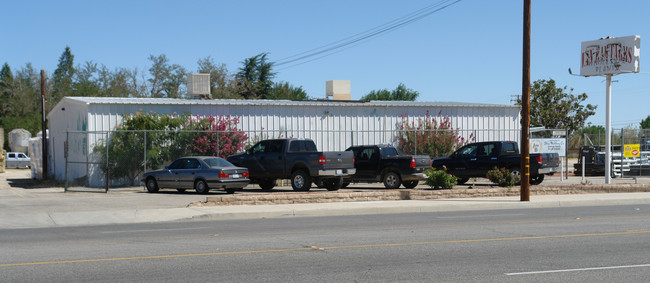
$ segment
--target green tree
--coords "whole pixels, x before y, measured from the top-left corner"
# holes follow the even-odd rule
[[[229,74],[225,64],[216,64],[211,57],[205,57],[207,58],[201,59],[197,62],[199,66],[198,73],[210,74],[210,84],[211,94],[214,99],[233,99],[241,98],[237,90],[237,84],[233,75]]]
[[[37,133],[41,128],[41,108],[40,85],[40,75],[36,73],[30,64],[20,69],[13,75],[7,64],[0,72],[0,88],[3,100],[1,106],[4,112],[0,117],[0,127],[5,128],[5,134],[14,129],[18,128],[22,128],[27,130],[33,134]]]
[[[74,55],[72,54],[69,46],[66,46],[65,50],[61,55],[58,63],[57,68],[54,73],[52,80],[52,91],[51,98],[48,102],[48,109],[50,109],[64,97],[69,96],[73,96],[73,77],[75,73],[74,64]]]
[[[78,65],[75,70],[76,71],[73,78],[73,87],[74,93],[78,96],[102,96],[102,91],[100,83],[95,77],[95,76],[99,69],[97,63],[90,61],[83,65]]]
[[[640,122],[641,129],[650,129],[650,115],[647,116],[647,117]]]
[[[246,59],[242,62],[243,66],[239,70],[236,76],[239,94],[246,99],[259,99],[257,98],[267,99],[270,97],[273,84],[272,80],[276,74],[272,71],[273,63],[267,61],[267,57],[268,53],[262,53]]]
[[[307,94],[302,87],[296,87],[292,85],[287,82],[276,82],[273,86],[270,93],[266,98],[269,99],[274,99],[301,100],[305,100],[309,99]]]
[[[545,80],[541,79],[536,81],[531,84],[530,111],[530,125],[533,127],[544,127],[550,129],[567,129],[569,136],[571,136],[579,129],[583,127],[587,118],[595,114],[595,110],[597,106],[590,104],[582,105],[588,96],[584,93],[576,95],[572,94],[573,89],[566,86],[562,88],[558,87],[553,79]],[[521,105],[521,99],[518,99],[517,104]]]
[[[150,96],[158,98],[162,97],[171,98],[179,98],[183,97],[184,91],[181,86],[185,83],[185,79],[187,72],[182,66],[175,64],[169,64],[169,59],[163,54],[156,57],[150,54],[149,59],[153,65],[149,68],[150,78],[148,79],[149,85],[149,90]]]
[[[404,83],[400,83],[397,88],[391,91],[387,89],[373,90],[369,93],[361,98],[361,100],[374,100],[397,101],[415,101],[419,95],[419,92],[405,87]]]
[[[13,93],[14,80],[12,72],[10,67],[6,61],[0,70],[0,117],[6,117],[9,112],[10,106],[9,102],[11,97]]]
[[[123,121],[112,134],[108,141],[103,141],[93,148],[93,152],[100,156],[101,169],[106,175],[107,169],[111,179],[125,180],[130,184],[138,183],[137,176],[144,172],[144,149],[146,149],[146,156],[147,168],[159,168],[163,162],[184,156],[190,144],[189,134],[177,134],[189,116],[189,112],[179,116],[166,115],[155,113],[137,113],[123,116]],[[145,139],[145,133],[130,130],[156,130],[160,132],[148,132]]]

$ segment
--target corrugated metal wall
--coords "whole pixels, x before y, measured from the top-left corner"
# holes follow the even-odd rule
[[[393,142],[394,132],[401,123],[404,115],[408,115],[408,119],[415,122],[429,114],[436,117],[440,116],[449,116],[453,127],[461,130],[461,134],[467,138],[473,135],[476,141],[497,140],[519,140],[520,117],[518,107],[493,105],[459,106],[436,105],[432,102],[422,103],[412,102],[407,105],[391,105],[377,106],[364,103],[290,102],[281,105],[242,101],[238,104],[231,103],[220,105],[218,101],[171,104],[156,104],[151,101],[142,104],[106,102],[90,100],[84,102],[83,98],[65,99],[50,113],[51,155],[55,165],[52,169],[56,179],[61,180],[65,179],[65,162],[63,148],[63,143],[66,139],[66,130],[75,131],[112,131],[121,121],[122,115],[140,112],[152,112],[164,114],[180,114],[186,112],[201,116],[231,115],[240,119],[239,128],[248,133],[251,140],[265,131],[268,137],[277,137],[281,132],[283,137],[310,138],[316,142],[319,149],[325,151],[341,151],[352,145],[386,143]],[[106,136],[90,134],[75,134],[70,139],[70,160],[94,162],[89,155],[95,144]],[[69,165],[68,173],[71,179],[89,176],[89,182],[95,185],[102,184],[102,173],[87,166]]]

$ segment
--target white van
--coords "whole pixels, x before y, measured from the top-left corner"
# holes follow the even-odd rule
[[[25,155],[24,153],[20,152],[7,152],[6,160],[6,168],[29,168],[30,166],[31,158]]]

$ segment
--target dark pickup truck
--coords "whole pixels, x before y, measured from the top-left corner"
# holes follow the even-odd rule
[[[295,191],[309,191],[312,182],[322,184],[326,189],[334,191],[340,188],[345,177],[355,173],[353,153],[349,152],[318,152],[314,140],[306,139],[272,139],[258,142],[245,152],[230,156],[226,159],[237,166],[248,168],[250,176],[251,183],[257,183],[264,190],[269,190],[276,186],[276,179],[290,179],[292,187]]]
[[[389,145],[368,145],[364,146],[354,146],[345,150],[354,152],[356,173],[349,177],[345,178],[344,186],[352,182],[366,182],[370,183],[383,182],[385,187],[389,189],[395,189],[402,185],[407,188],[414,188],[420,180],[425,180],[426,178],[424,171],[431,168],[431,160],[429,156],[425,155],[414,156],[406,155],[399,155],[397,150],[393,147]]]
[[[463,184],[473,177],[486,177],[488,171],[496,167],[509,169],[519,184],[521,157],[519,153],[519,148],[516,142],[508,141],[493,141],[468,144],[455,151],[451,156],[442,158],[434,159],[432,166],[439,170],[446,166],[448,172],[459,178],[458,183]],[[530,154],[530,184],[536,185],[542,183],[545,175],[550,175],[560,170],[559,157],[557,153],[544,153],[540,154]]]

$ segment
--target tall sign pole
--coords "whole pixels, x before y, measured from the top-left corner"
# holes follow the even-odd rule
[[[606,76],[606,110],[605,165],[605,183],[610,185],[612,171],[611,136],[612,132],[611,123],[611,84],[613,75],[628,73],[638,73],[640,70],[639,66],[640,52],[640,36],[634,35],[635,36],[618,37],[606,37],[593,41],[582,42],[581,47],[581,66],[580,75],[585,77],[594,76]]]
[[[611,181],[611,163],[612,165],[611,158],[611,137],[612,133],[611,122],[611,90],[612,74],[608,74],[606,77],[606,139],[605,137],[606,145],[605,158],[606,162],[605,163],[605,183],[610,185]]]
[[[522,125],[521,130],[521,153],[520,184],[521,188],[520,199],[522,201],[530,201],[529,178],[530,174],[529,145],[530,111],[530,25],[531,21],[530,12],[530,8],[531,0],[524,0],[523,34],[523,63],[522,76],[521,121]]]

